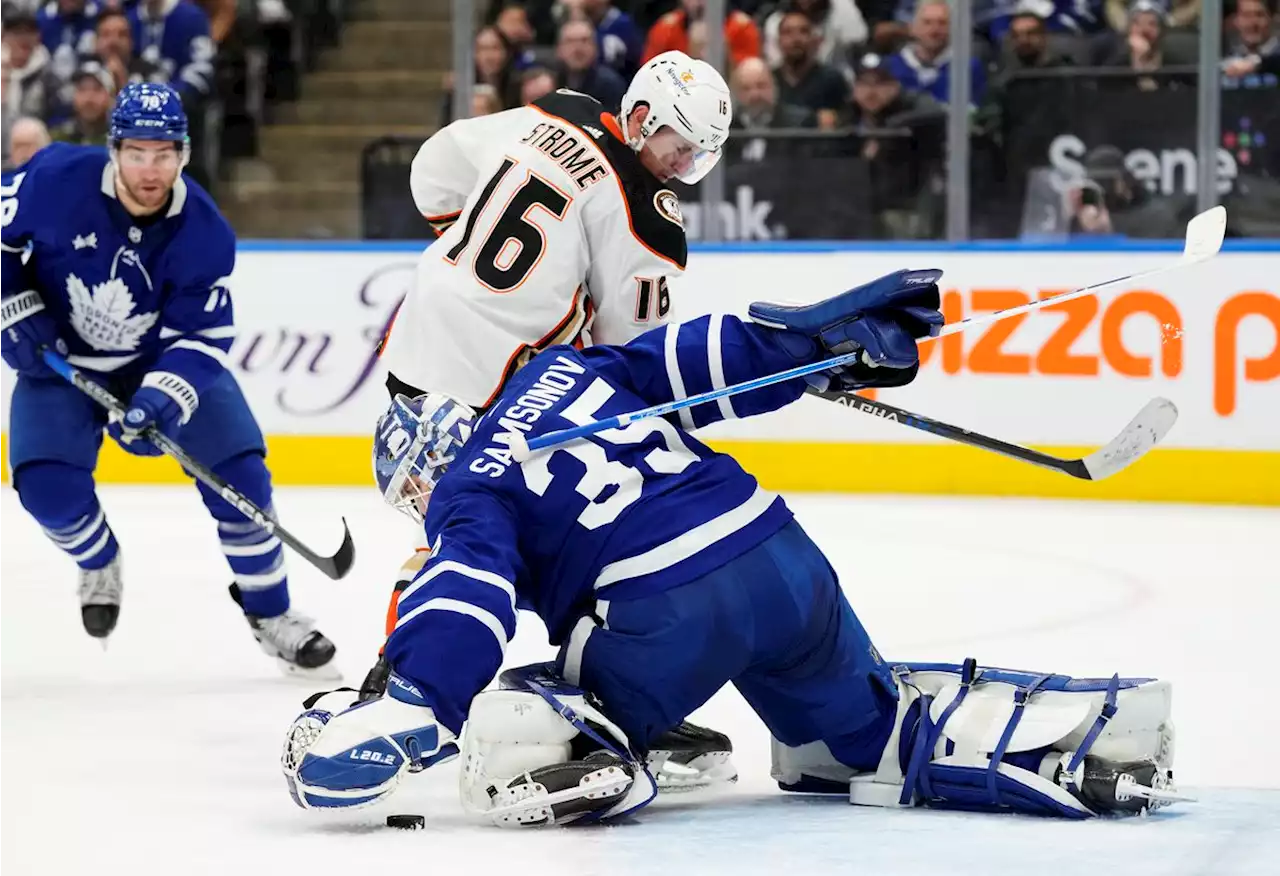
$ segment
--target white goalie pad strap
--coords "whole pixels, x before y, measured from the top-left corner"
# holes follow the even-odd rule
[[[179,407],[181,411],[180,424],[185,425],[194,413],[199,404],[198,394],[193,386],[184,378],[172,372],[162,371],[153,371],[146,374],[141,384],[142,387],[149,387],[157,389],[169,396]]]
[[[45,309],[42,299],[36,290],[27,290],[9,298],[5,298],[0,306],[0,330],[6,330],[22,320]]]

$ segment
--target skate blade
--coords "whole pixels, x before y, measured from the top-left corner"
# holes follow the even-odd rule
[[[712,752],[696,756],[687,765],[671,761],[669,753],[665,753],[654,759],[651,752],[650,770],[660,791],[673,792],[691,791],[711,786],[736,782],[738,777],[736,767],[731,763],[731,752]]]
[[[1194,803],[1198,802],[1195,798],[1179,792],[1172,783],[1161,782],[1155,787],[1148,787],[1136,782],[1126,774],[1118,781],[1116,799],[1122,802],[1133,797],[1144,799],[1148,802],[1148,809],[1153,810],[1175,803]]]
[[[341,681],[343,677],[341,671],[331,663],[315,668],[305,668],[276,656],[275,661],[282,675],[289,679],[307,683],[320,682]]]

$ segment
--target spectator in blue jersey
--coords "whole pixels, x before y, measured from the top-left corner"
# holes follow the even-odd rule
[[[561,25],[557,42],[556,53],[559,67],[558,86],[590,95],[600,101],[608,112],[617,112],[628,84],[613,69],[598,63],[596,33],[590,21],[582,17],[570,19]]]
[[[614,7],[610,0],[574,0],[580,11],[595,27],[597,38],[599,63],[614,70],[628,83],[639,67],[644,47],[644,34],[629,15]]]
[[[1013,20],[1017,15],[1027,13],[1035,14],[1043,20],[1048,31],[1054,33],[1085,35],[1107,30],[1102,0],[984,0],[974,18],[975,28],[994,44],[999,44],[1005,37]]]
[[[94,53],[94,24],[101,10],[100,4],[91,0],[48,0],[37,13],[42,42],[51,54],[53,71],[64,82],[69,82],[77,69],[79,56]]]
[[[1073,34],[1090,34],[1105,29],[1103,0],[969,0],[971,7],[971,18],[975,33],[986,38],[993,46],[1003,42],[1014,16],[1024,13],[1032,13],[1043,19],[1049,32]],[[894,13],[898,22],[911,25],[923,0],[899,0]]]
[[[186,104],[211,94],[214,86],[213,61],[216,51],[210,32],[209,18],[203,9],[188,0],[141,0],[129,14],[136,48],[142,58],[161,67]]]
[[[815,36],[811,19],[803,12],[791,11],[784,16],[779,25],[779,43],[782,61],[774,70],[779,102],[808,109],[816,113],[818,128],[833,129],[838,125],[840,115],[847,106],[849,95],[849,85],[843,75],[833,66],[819,62],[817,58],[818,41]]]
[[[921,0],[916,7],[911,26],[911,43],[889,58],[887,64],[894,77],[909,91],[925,92],[944,104],[949,100],[951,56],[949,42],[950,12],[947,0]],[[984,66],[975,58],[971,63],[971,103],[981,102],[985,92],[986,76]]]

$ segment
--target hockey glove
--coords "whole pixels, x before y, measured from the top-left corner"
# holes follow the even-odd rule
[[[394,791],[405,772],[416,772],[458,755],[454,733],[436,722],[434,714],[418,688],[393,673],[386,697],[356,704],[357,692],[346,689],[308,699],[306,710],[290,726],[280,762],[292,797],[303,809],[356,807],[378,801]]]
[[[38,291],[28,290],[17,294],[3,296],[0,348],[4,362],[20,374],[30,377],[53,377],[57,375],[42,361],[41,348],[49,346],[65,356],[67,352],[66,344],[58,337],[56,322],[47,311]]]
[[[857,350],[865,352],[859,361],[826,374],[838,389],[850,390],[867,387],[901,386],[913,381],[919,367],[918,339],[936,335],[944,323],[937,282],[943,273],[938,270],[901,270],[812,305],[788,306],[764,302],[753,303],[749,309],[750,317],[757,323],[807,336],[815,341],[830,355],[840,355]]]
[[[183,409],[171,395],[153,386],[144,386],[135,392],[122,419],[108,423],[108,434],[128,452],[140,456],[155,456],[164,455],[162,451],[143,434],[148,427],[153,425],[168,438],[174,438],[185,420]]]

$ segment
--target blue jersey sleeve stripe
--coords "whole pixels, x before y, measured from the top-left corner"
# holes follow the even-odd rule
[[[225,369],[229,366],[226,347],[230,344],[222,340],[207,340],[194,335],[171,343],[167,346],[167,351],[190,350],[208,356]]]
[[[642,553],[610,563],[602,568],[593,585],[596,591],[622,581],[654,573],[675,565],[695,555],[750,524],[768,510],[779,497],[759,486],[745,502],[730,510],[685,532],[678,537]]]
[[[204,338],[215,340],[234,339],[237,333],[237,328],[233,325],[230,324],[195,330],[174,328],[167,326],[162,327],[159,336],[161,340],[167,340],[184,336]]]
[[[112,372],[138,359],[142,354],[135,353],[121,356],[70,355],[66,357],[68,363],[74,366],[102,372]]]
[[[722,335],[724,318],[721,313],[711,315],[707,331],[707,353],[712,385],[712,389],[721,389],[726,386],[724,361],[722,351]],[[729,396],[716,400],[721,416],[725,419],[736,419],[737,416]]]
[[[512,583],[493,572],[473,567],[452,559],[431,563],[402,593],[400,599],[402,604],[423,586],[439,575],[450,572],[496,587],[507,595],[513,612],[515,611],[516,601],[515,587]]]
[[[438,597],[427,601],[398,620],[395,630],[398,631],[425,613],[431,611],[443,611],[468,616],[478,621],[489,629],[497,643],[500,653],[505,654],[508,638],[502,624],[497,617],[487,610],[464,601],[445,597]]]
[[[678,353],[678,340],[680,328],[679,323],[672,323],[665,328],[664,344],[665,362],[674,400],[681,400],[687,398],[685,387],[679,364]],[[686,407],[678,412],[681,426],[687,431],[692,431],[695,427],[692,414]]]

